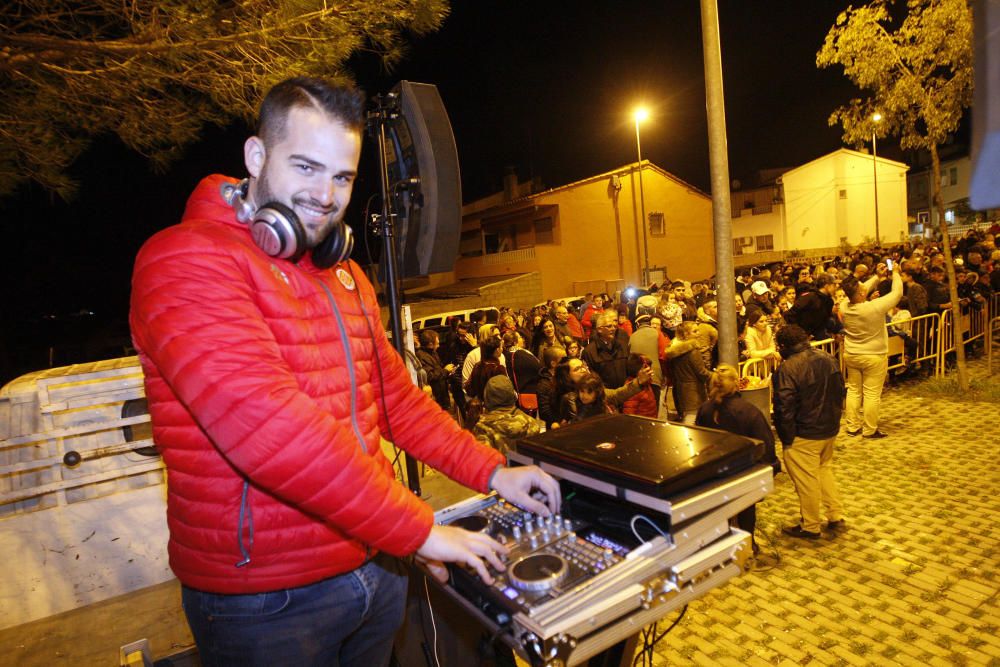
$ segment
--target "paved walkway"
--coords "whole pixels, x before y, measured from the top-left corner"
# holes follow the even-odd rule
[[[835,459],[849,530],[836,537],[809,542],[781,536],[781,527],[797,522],[798,502],[787,473],[776,477],[776,490],[758,508],[758,537],[773,566],[757,569],[691,604],[682,622],[656,647],[655,665],[1000,665],[1000,532],[995,525],[1000,515],[1000,403],[971,403],[910,397],[905,389],[889,388],[884,394],[880,426],[890,437],[876,441],[841,435],[837,440]],[[986,372],[984,361],[972,362],[973,378]]]

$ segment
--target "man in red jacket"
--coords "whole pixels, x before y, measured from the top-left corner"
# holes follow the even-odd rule
[[[385,337],[373,287],[350,260],[350,231],[343,223],[360,157],[364,102],[360,92],[301,77],[277,84],[261,103],[258,134],[245,142],[244,155],[249,178],[242,182],[221,176],[204,178],[190,198],[181,224],[158,233],[143,246],[135,263],[130,321],[143,369],[155,440],[167,466],[170,565],[183,586],[184,608],[204,665],[385,665],[402,615],[406,584],[391,556],[414,555],[440,576],[445,562],[463,563],[491,583],[488,564],[501,571],[505,547],[484,535],[433,524],[433,511],[398,482],[380,446],[381,435],[459,482],[482,492],[492,488],[522,508],[545,515],[560,509],[558,483],[535,467],[505,468],[502,456],[471,438],[410,381],[404,365]],[[545,504],[531,497],[532,490],[544,493]]]

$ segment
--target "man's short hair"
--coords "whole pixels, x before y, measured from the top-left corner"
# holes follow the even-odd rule
[[[941,273],[941,274],[945,273],[945,271],[944,267],[937,265],[933,265],[935,266],[931,266],[928,270],[929,273]]]
[[[295,77],[281,82],[272,87],[265,96],[259,109],[257,134],[263,141],[266,146],[282,140],[284,134],[289,111],[295,107],[314,108],[327,114],[341,123],[349,129],[360,133],[364,128],[365,95],[353,86],[335,84],[324,79],[307,77]]]
[[[822,289],[827,286],[831,284],[835,283],[835,279],[829,274],[823,273],[815,280],[815,285],[818,289]]]
[[[794,324],[789,324],[779,329],[775,337],[777,346],[783,350],[790,350],[809,340],[809,334],[799,326]]]
[[[852,274],[843,279],[840,286],[849,300],[853,301],[854,297],[862,283]]]
[[[670,284],[672,289],[680,288],[684,288],[685,286],[684,282],[679,280],[678,281],[674,281]]]
[[[432,329],[421,329],[418,334],[418,338],[421,346],[426,347],[431,345],[438,340],[439,337],[436,331]]]

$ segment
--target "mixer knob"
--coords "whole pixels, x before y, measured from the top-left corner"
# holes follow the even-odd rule
[[[519,526],[515,525],[512,530],[513,538],[516,540],[520,540],[522,533],[522,532]]]
[[[538,547],[538,539],[536,535],[532,535],[529,541],[530,545],[533,549]]]
[[[564,526],[567,531],[571,531],[572,529],[572,523],[570,519],[565,519],[564,522]]]
[[[534,524],[531,518],[528,518],[525,522],[525,531],[530,532],[534,530]]]

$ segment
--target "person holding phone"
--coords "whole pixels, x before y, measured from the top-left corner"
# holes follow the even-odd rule
[[[847,371],[846,431],[849,436],[861,435],[867,439],[877,439],[887,437],[878,427],[881,395],[888,368],[888,338],[885,322],[888,311],[897,305],[903,295],[903,286],[898,264],[893,264],[891,272],[891,290],[886,294],[868,301],[868,295],[879,279],[877,274],[863,283],[851,275],[841,283],[849,302],[842,314],[844,330],[844,360]]]

